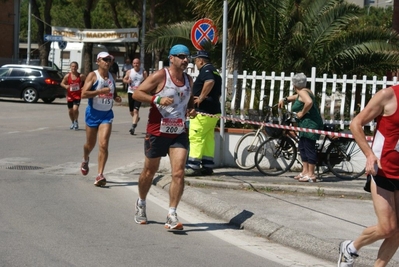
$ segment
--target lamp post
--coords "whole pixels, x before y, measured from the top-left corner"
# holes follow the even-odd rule
[[[145,55],[144,50],[145,36],[145,32],[146,14],[146,0],[143,0],[143,5],[142,22],[142,34],[141,38],[140,53],[141,68],[144,69],[144,59]]]
[[[30,64],[31,45],[31,0],[29,0],[28,9],[28,30],[27,35],[28,33],[27,40],[28,44],[27,49],[27,64]]]

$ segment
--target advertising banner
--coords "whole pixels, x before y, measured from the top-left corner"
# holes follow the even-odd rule
[[[92,42],[96,43],[129,42],[138,42],[139,32],[138,28],[111,29],[82,29],[62,27],[52,27],[52,36],[62,36],[62,41],[73,42]]]

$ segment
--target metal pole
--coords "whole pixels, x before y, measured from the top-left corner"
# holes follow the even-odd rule
[[[142,22],[142,35],[140,49],[140,54],[141,68],[144,69],[144,59],[145,55],[144,50],[145,36],[145,32],[146,14],[146,0],[143,0],[143,5]]]
[[[224,119],[226,114],[225,107],[226,85],[227,78],[226,75],[226,62],[227,40],[227,29],[228,9],[228,5],[227,0],[224,0],[223,13],[223,27],[222,60],[222,85],[221,100],[222,114],[221,112],[222,117],[220,120],[220,165],[224,167],[224,146],[225,142],[224,123]]]
[[[28,34],[27,38],[28,38],[27,56],[27,60],[26,64],[30,64],[30,60],[31,46],[31,0],[29,0],[28,11],[28,30],[27,34]]]

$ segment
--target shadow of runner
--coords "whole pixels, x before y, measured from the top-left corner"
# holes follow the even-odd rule
[[[232,218],[230,219],[229,224],[235,225],[240,227],[238,228],[242,229],[243,228],[242,224],[247,220],[253,216],[254,216],[254,213],[246,210],[243,210],[243,211]]]

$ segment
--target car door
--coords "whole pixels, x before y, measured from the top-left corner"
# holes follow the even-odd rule
[[[6,96],[9,94],[8,89],[7,89],[9,85],[8,86],[8,81],[9,75],[11,71],[11,69],[7,68],[1,68],[0,71],[0,96]]]
[[[11,97],[20,98],[21,96],[22,85],[25,81],[25,71],[24,69],[16,68],[11,68],[6,75],[0,77],[1,96],[6,97]]]

